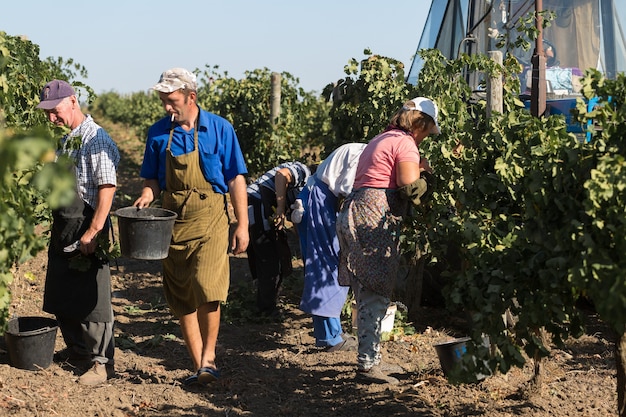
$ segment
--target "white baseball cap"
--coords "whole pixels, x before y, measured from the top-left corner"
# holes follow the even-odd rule
[[[425,97],[418,97],[411,100],[415,105],[415,108],[411,108],[405,107],[405,109],[410,110],[418,110],[423,113],[429,115],[433,120],[435,124],[432,128],[430,133],[435,134],[440,134],[441,132],[438,122],[438,108],[436,104],[431,100]]]

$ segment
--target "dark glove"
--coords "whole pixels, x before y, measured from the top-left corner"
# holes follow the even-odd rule
[[[432,193],[432,188],[434,187],[435,177],[431,174],[425,171],[421,173],[420,178],[409,184],[398,188],[401,198],[411,201],[415,206],[420,205],[421,202]]]
[[[422,178],[426,181],[427,185],[427,187],[426,191],[423,196],[422,194],[421,201],[423,202],[428,200],[432,194],[436,187],[437,181],[437,177],[433,174],[425,171],[421,173],[421,178]]]

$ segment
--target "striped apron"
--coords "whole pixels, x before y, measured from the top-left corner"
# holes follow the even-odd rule
[[[186,154],[176,156],[172,155],[170,148],[173,136],[172,126],[166,151],[166,189],[163,196],[163,207],[178,213],[167,258],[162,261],[164,276],[163,280],[165,296],[172,313],[177,317],[192,313],[202,304],[215,301],[226,301],[229,287],[230,276],[228,252],[228,219],[225,195],[215,192],[201,171],[198,147],[198,128],[197,122],[194,131],[194,150]]]

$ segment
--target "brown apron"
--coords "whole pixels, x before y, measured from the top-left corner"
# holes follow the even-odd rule
[[[196,122],[194,133],[194,150],[186,154],[176,156],[172,155],[170,148],[173,136],[174,125],[171,128],[166,152],[166,189],[163,196],[163,207],[176,212],[178,216],[176,220],[167,258],[163,260],[164,280],[164,290],[167,302],[176,317],[192,313],[202,304],[215,301],[226,301],[229,287],[230,274],[228,252],[228,219],[225,196],[215,192],[202,173],[198,148],[198,126]]]

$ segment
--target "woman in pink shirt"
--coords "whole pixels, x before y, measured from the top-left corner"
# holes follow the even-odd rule
[[[416,194],[410,190],[420,189],[422,194],[426,187],[424,179],[419,176],[422,171],[431,171],[428,162],[420,157],[418,146],[428,135],[440,133],[437,117],[438,110],[436,104],[428,98],[419,97],[406,102],[391,119],[389,126],[384,131],[369,142],[360,157],[352,192],[345,201],[337,219],[337,229],[340,245],[340,260],[338,278],[339,284],[351,286],[356,299],[358,311],[358,358],[357,377],[368,382],[385,383],[398,383],[397,379],[387,374],[401,372],[402,368],[381,362],[380,345],[381,323],[389,304],[395,282],[400,259],[399,242],[402,218],[407,211],[409,202]]]

